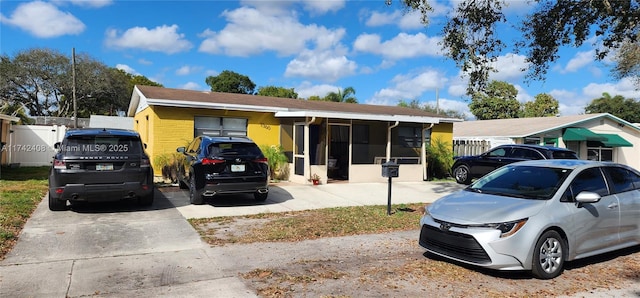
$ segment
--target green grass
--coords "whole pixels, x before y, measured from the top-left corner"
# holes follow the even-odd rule
[[[9,252],[17,240],[19,234],[27,220],[40,202],[47,191],[49,167],[34,167],[10,168],[2,167],[0,174],[0,259],[4,259],[5,255]]]
[[[273,213],[233,217],[219,218],[191,219],[190,222],[206,242],[212,245],[223,245],[229,243],[237,243],[293,241],[364,234],[371,234],[395,231],[419,229],[419,222],[424,204],[403,204],[401,205],[392,205],[392,213],[387,216],[387,206],[364,206],[332,208],[282,213]],[[239,222],[256,219],[256,223],[245,227],[240,231],[230,228],[235,221]],[[216,231],[226,231],[223,237]]]

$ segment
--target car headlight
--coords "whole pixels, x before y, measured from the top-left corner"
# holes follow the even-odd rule
[[[508,237],[514,234],[524,226],[528,219],[525,218],[520,220],[502,223],[488,224],[487,227],[493,228],[497,229],[501,231],[501,233],[500,237],[503,238]]]

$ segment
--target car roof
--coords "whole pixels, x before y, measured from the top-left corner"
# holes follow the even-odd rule
[[[606,162],[587,160],[565,159],[547,159],[543,160],[530,160],[518,162],[507,165],[508,166],[524,166],[547,167],[560,168],[569,169],[573,170],[579,168],[584,168],[598,166],[617,166],[628,167],[628,166],[612,162]]]
[[[496,147],[496,148],[505,147],[513,147],[528,148],[544,150],[559,151],[572,151],[566,148],[551,146],[547,146],[528,144],[507,144],[505,145],[501,145]]]
[[[68,129],[65,134],[65,137],[81,136],[100,135],[107,136],[105,135],[124,136],[139,137],[139,135],[136,131],[127,129],[105,128],[75,128],[71,129]]]
[[[202,138],[204,142],[205,141],[212,143],[227,143],[231,142],[240,143],[254,143],[250,138],[246,137],[220,137],[204,136],[203,134]]]

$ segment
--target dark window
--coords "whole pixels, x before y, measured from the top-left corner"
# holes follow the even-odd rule
[[[89,136],[83,136],[71,137],[66,140],[61,147],[61,151],[77,155],[93,155],[114,154],[118,155],[127,154],[140,154],[142,151],[142,147],[139,139],[128,136],[99,136],[91,135]]]
[[[568,190],[565,200],[574,201],[576,196],[582,191],[586,191],[598,193],[601,196],[605,196],[609,194],[604,178],[599,168],[588,168],[590,169],[583,170],[572,182]]]
[[[403,147],[410,148],[420,148],[422,145],[422,138],[421,134],[422,130],[420,127],[398,127],[398,134],[399,142]]]
[[[208,146],[209,154],[207,155],[212,156],[254,156],[258,157],[262,155],[262,153],[256,144],[249,143],[213,143]]]
[[[534,150],[523,148],[514,148],[511,153],[511,157],[516,158],[533,160],[544,159],[544,157],[538,152]]]
[[[610,178],[612,185],[614,193],[619,193],[628,191],[636,189],[640,186],[640,176],[633,172],[627,169],[616,167],[607,167],[603,168]]]
[[[498,148],[489,152],[487,155],[491,157],[504,157],[507,153],[507,148]]]
[[[578,159],[575,153],[568,151],[552,151],[553,158],[556,159]]]

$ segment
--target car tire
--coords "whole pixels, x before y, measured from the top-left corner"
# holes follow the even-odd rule
[[[152,186],[151,192],[150,194],[143,196],[141,196],[138,200],[139,205],[142,206],[150,206],[153,204],[154,198],[154,189]]]
[[[262,193],[260,193],[256,191],[254,194],[254,199],[257,201],[261,202],[266,201],[266,200],[268,196],[268,192]]]
[[[196,205],[200,205],[204,203],[204,199],[202,195],[202,191],[196,189],[195,177],[191,175],[190,181],[190,185],[189,189],[190,195],[190,203]]]
[[[532,264],[532,275],[540,279],[551,279],[557,277],[562,273],[567,252],[565,242],[558,232],[551,230],[542,234],[542,235],[538,240],[534,248]]]
[[[48,201],[49,209],[52,211],[63,211],[67,209],[67,207],[66,200],[60,200],[56,198],[52,197],[49,193],[48,197]]]
[[[467,184],[471,184],[471,177],[470,173],[469,168],[467,165],[459,165],[454,169],[453,174],[455,178],[457,183],[469,185]]]

